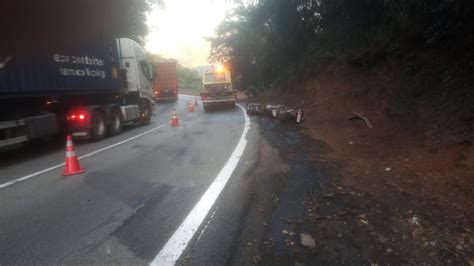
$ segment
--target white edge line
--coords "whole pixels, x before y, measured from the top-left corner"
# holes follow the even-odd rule
[[[237,145],[227,162],[203,195],[171,237],[150,264],[151,266],[160,265],[174,265],[181,255],[197,231],[207,215],[230,178],[238,163],[245,149],[247,142],[246,136],[250,127],[250,122],[244,108],[240,105],[237,105],[242,109],[245,119],[244,129]]]
[[[134,136],[124,140],[100,149],[78,157],[79,160],[83,159],[104,151],[120,145],[128,142],[135,139],[147,134],[160,128],[166,125],[167,124],[161,124],[161,125],[146,131]],[[20,182],[42,174],[56,169],[61,167],[65,165],[65,163],[61,163],[39,171],[8,182],[1,184],[0,185],[0,189],[7,187]]]

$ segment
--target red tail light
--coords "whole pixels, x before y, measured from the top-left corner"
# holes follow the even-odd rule
[[[71,114],[67,116],[67,120],[72,121],[84,121],[86,118],[87,117],[85,113],[74,113],[72,114]]]

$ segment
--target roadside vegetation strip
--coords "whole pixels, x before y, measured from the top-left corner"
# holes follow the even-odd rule
[[[118,146],[131,141],[145,135],[150,133],[158,129],[163,127],[168,124],[162,124],[160,125],[155,127],[151,129],[134,136],[129,138],[110,145],[95,151],[86,154],[79,157],[78,158],[79,160],[82,159],[92,156],[96,154],[107,150]],[[7,187],[26,180],[40,175],[45,173],[59,168],[64,166],[65,164],[66,163],[61,163],[39,171],[10,181],[2,184],[0,184],[0,189]]]
[[[238,143],[230,157],[204,194],[190,212],[185,219],[174,233],[151,263],[151,265],[174,265],[184,251],[191,240],[201,225],[227,183],[232,175],[245,149],[247,142],[247,134],[250,127],[250,122],[245,110],[241,105],[237,105],[243,112],[245,120],[244,128],[242,134]]]

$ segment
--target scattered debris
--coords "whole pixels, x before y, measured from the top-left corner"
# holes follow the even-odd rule
[[[258,255],[256,255],[252,257],[252,259],[255,265],[259,265],[257,264],[261,261],[261,257]]]
[[[348,117],[349,120],[353,120],[357,119],[362,120],[366,123],[367,127],[371,129],[372,127],[373,129],[372,125],[368,119],[368,118],[363,115],[363,113],[353,112],[353,115]]]
[[[412,223],[416,225],[419,225],[419,222],[417,217],[415,216],[417,215],[414,215],[411,220]]]
[[[247,106],[246,111],[248,115],[263,115],[265,110],[265,106],[263,104],[253,103],[248,103]]]
[[[333,198],[334,197],[334,193],[328,193],[324,195],[324,197],[329,198]]]
[[[300,234],[301,244],[302,246],[307,247],[312,249],[316,247],[314,239],[308,234],[302,233]]]
[[[303,220],[299,219],[293,220],[294,219],[281,218],[282,220],[288,223],[301,224],[303,224]]]
[[[304,113],[302,110],[289,108],[284,105],[268,105],[264,106],[263,104],[257,103],[248,103],[246,108],[247,114],[252,115],[263,115],[265,114],[271,117],[278,119],[279,121],[288,122],[302,123],[304,120]]]
[[[387,167],[386,169],[385,167],[385,171],[391,171],[391,167]]]

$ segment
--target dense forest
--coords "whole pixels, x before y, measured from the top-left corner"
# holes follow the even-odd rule
[[[396,0],[392,1],[380,0],[296,0],[290,1],[268,0],[257,0],[249,4],[239,4],[219,26],[212,41],[211,59],[222,62],[228,62],[233,71],[235,86],[246,91],[255,92],[277,88],[281,83],[292,79],[296,82],[317,77],[319,73],[330,68],[336,71],[343,66],[347,66],[356,71],[364,72],[365,77],[374,76],[374,71],[383,68],[400,68],[396,89],[391,93],[392,107],[409,113],[423,100],[430,103],[435,111],[454,115],[472,131],[472,126],[464,122],[474,120],[474,78],[471,73],[474,69],[473,45],[474,41],[474,2],[465,0]],[[293,86],[296,91],[299,86]]]
[[[436,1],[418,0],[413,1],[399,0],[392,1],[378,0],[297,0],[291,1],[261,0],[249,5],[243,4],[236,8],[218,28],[216,37],[212,39],[212,59],[230,62],[235,71],[242,79],[242,85],[247,86],[269,85],[282,74],[303,61],[311,66],[332,60],[342,59],[362,67],[372,67],[389,56],[409,53],[416,49],[436,49],[444,51],[462,52],[472,47],[474,23],[472,12],[474,11],[472,2],[464,0],[440,0]]]

